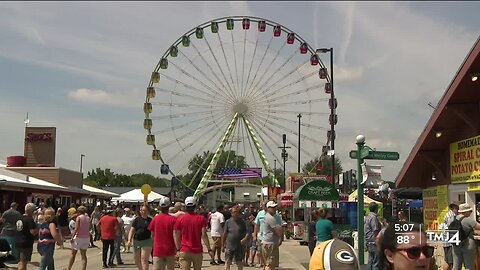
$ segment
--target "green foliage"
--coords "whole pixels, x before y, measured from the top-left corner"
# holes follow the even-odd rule
[[[320,161],[318,157],[306,163],[303,167],[303,171],[304,173],[313,172],[317,173],[317,175],[331,175],[332,162],[332,158],[329,156],[323,156]],[[342,168],[341,161],[337,158],[335,158],[335,170],[336,174],[340,174],[342,172]],[[315,167],[319,167],[319,166],[324,168],[320,170],[319,170]]]
[[[88,172],[87,176],[84,180],[84,184],[96,187],[107,187],[111,186],[132,187],[139,187],[142,185],[147,183],[153,187],[167,187],[168,179],[159,178],[149,174],[141,173],[130,175],[132,176],[121,174],[115,174],[108,168],[104,170],[100,168],[96,168],[96,169]]]
[[[275,172],[276,177],[281,187],[284,187],[285,185],[285,181],[282,169],[277,168]],[[263,184],[266,185],[270,185],[270,180],[268,179],[268,175],[266,175],[262,178],[262,180],[261,182],[260,179],[257,179],[249,181],[249,183],[257,185],[262,185],[262,182],[263,180]]]
[[[201,155],[196,155],[189,161],[188,168],[190,172],[180,179],[185,182],[183,183],[188,183],[190,187],[196,187],[205,173],[207,168],[212,160],[214,153],[205,152]],[[218,172],[219,168],[226,167],[232,168],[233,167],[238,168],[242,168],[249,167],[245,160],[245,156],[237,155],[235,151],[231,150],[227,150],[222,152],[219,158],[216,168],[214,169],[214,173]]]

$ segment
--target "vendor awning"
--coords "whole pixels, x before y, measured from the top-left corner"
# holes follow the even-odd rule
[[[144,200],[144,195],[141,191],[140,189],[135,189],[128,192],[121,194],[120,197],[115,197],[111,199],[112,201],[123,202],[143,202]],[[152,202],[157,200],[166,197],[153,191],[148,194],[148,202]]]
[[[83,184],[83,189],[89,191],[91,196],[92,195],[101,197],[106,198],[119,197],[120,195],[116,193],[111,192],[101,189],[97,188],[87,185]]]
[[[303,185],[297,189],[294,196],[295,200],[304,201],[339,201],[340,197],[338,190],[334,186],[328,182],[323,180],[315,180]]]
[[[69,191],[68,188],[63,186],[54,184],[40,179],[15,172],[2,168],[0,168],[0,186],[8,186],[22,188],[32,188],[42,190],[60,191],[67,192]]]

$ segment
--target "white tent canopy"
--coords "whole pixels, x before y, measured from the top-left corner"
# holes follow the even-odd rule
[[[120,202],[143,202],[144,200],[144,195],[141,191],[141,189],[135,189],[119,195],[121,196],[119,197],[114,197],[110,200]],[[153,191],[151,191],[148,196],[148,202],[159,200],[164,197],[166,197]]]

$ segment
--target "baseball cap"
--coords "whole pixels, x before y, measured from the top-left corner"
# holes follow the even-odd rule
[[[273,201],[269,201],[266,206],[267,208],[276,207],[277,205],[278,204]]]
[[[188,206],[194,206],[196,205],[196,201],[195,198],[190,196],[189,198],[188,196],[185,200],[185,205]]]
[[[358,259],[352,247],[347,243],[341,240],[337,239],[333,239],[331,240],[325,241],[316,246],[310,260],[309,266],[309,270],[329,270],[333,269],[338,270],[359,270],[359,264]]]
[[[162,197],[159,202],[159,206],[162,207],[169,207],[171,203],[169,198],[167,197]]]

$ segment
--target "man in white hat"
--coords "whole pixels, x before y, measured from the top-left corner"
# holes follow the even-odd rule
[[[281,245],[283,238],[283,232],[282,223],[278,221],[275,217],[277,210],[277,204],[273,201],[269,201],[266,205],[266,214],[264,220],[264,232],[262,244],[262,252],[264,257],[265,263],[265,270],[275,270],[279,265],[279,246]]]
[[[213,256],[208,237],[206,232],[207,228],[207,223],[204,217],[195,212],[196,202],[195,197],[188,197],[185,199],[186,213],[177,220],[174,227],[174,237],[176,249],[179,254],[180,266],[182,270],[189,270],[193,263],[193,270],[201,270],[203,258],[203,251],[202,240],[207,248],[211,258],[213,261]]]
[[[466,239],[458,239],[461,240],[460,245],[453,245],[453,269],[458,270],[462,269],[462,263],[466,270],[476,270],[476,244],[474,238],[474,230],[480,230],[480,224],[470,217],[472,213],[473,209],[468,203],[464,203],[459,205],[458,216],[457,214],[456,220],[460,221],[461,225],[460,231],[461,229],[464,232],[460,232],[460,238],[463,233]],[[456,226],[455,221],[450,224],[449,229]]]
[[[161,198],[159,203],[160,213],[154,217],[148,228],[151,231],[153,240],[153,259],[154,269],[165,270],[174,270],[175,266],[175,256],[176,252],[174,239],[173,236],[173,231],[176,220],[176,218],[168,213],[169,208],[171,204],[170,199],[166,197]]]

